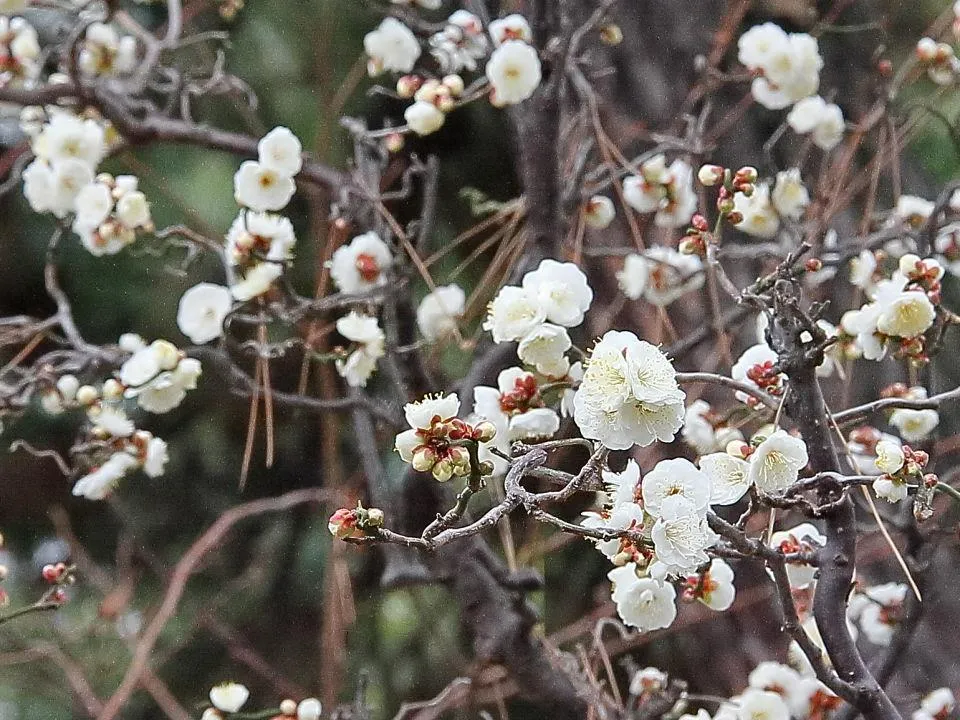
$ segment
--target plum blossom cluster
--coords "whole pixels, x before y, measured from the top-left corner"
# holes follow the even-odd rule
[[[200,720],[224,720],[242,711],[250,696],[248,688],[242,684],[232,681],[227,681],[213,687],[208,694],[210,704],[203,712]],[[298,702],[289,698],[281,701],[278,709],[257,713],[256,717],[270,717],[274,720],[288,719],[293,720],[319,720],[322,714],[322,706],[319,700],[311,697]]]
[[[234,197],[239,205],[244,206],[227,234],[227,252],[237,274],[231,285],[231,292],[236,300],[244,302],[266,294],[274,281],[282,275],[285,262],[291,259],[296,240],[290,219],[274,213],[285,208],[292,198],[296,188],[294,178],[300,172],[302,165],[302,147],[298,138],[287,128],[278,126],[265,135],[258,143],[258,159],[244,161],[234,176]]]
[[[667,228],[678,228],[689,222],[697,207],[698,201],[693,182],[693,170],[689,164],[680,159],[676,159],[667,167],[665,155],[659,154],[641,163],[639,174],[627,176],[622,183],[624,201],[639,213],[654,213],[654,222],[657,226]]]
[[[75,203],[75,213],[72,228],[88,251],[95,256],[115,254],[135,241],[137,231],[152,232],[154,228],[145,194],[139,190],[137,177],[129,175],[113,176],[102,172],[78,193]]]
[[[915,52],[917,59],[926,70],[927,74],[931,81],[938,85],[945,86],[953,84],[960,73],[960,61],[956,56],[952,47],[947,43],[937,41],[929,37],[923,37],[916,43]]]
[[[430,472],[437,481],[446,482],[452,478],[470,476],[474,473],[485,475],[493,472],[493,464],[487,461],[479,461],[473,451],[494,439],[497,428],[485,419],[473,424],[457,418],[460,411],[460,400],[456,394],[445,395],[427,396],[417,402],[407,404],[404,409],[406,419],[411,428],[396,435],[395,447],[401,458],[419,472]]]
[[[132,72],[137,67],[137,46],[136,39],[129,35],[121,36],[113,26],[97,22],[89,24],[79,50],[78,67],[86,77],[109,76],[117,76]]]
[[[883,279],[871,284],[866,291],[871,301],[859,309],[848,311],[841,319],[841,329],[850,341],[850,352],[870,360],[882,360],[892,348],[897,355],[921,363],[927,361],[925,333],[934,325],[940,300],[940,283],[944,270],[935,258],[922,259],[909,252],[900,258],[898,266],[889,279]],[[865,283],[868,276],[872,277],[874,271],[866,272],[871,263],[861,255],[860,265],[854,267],[852,279]]]
[[[665,307],[687,294],[701,288],[704,283],[703,264],[700,257],[692,254],[685,254],[669,247],[661,246],[653,246],[641,253],[631,253],[625,258],[623,267],[616,275],[619,287],[626,297],[632,300],[643,299],[657,307]]]
[[[429,36],[426,45],[439,73],[429,68],[416,68],[423,53],[421,41],[407,25],[395,17],[387,17],[363,38],[369,75],[376,76],[386,72],[403,73],[396,83],[396,93],[399,98],[414,100],[403,112],[407,128],[420,136],[432,134],[444,125],[447,114],[466,102],[482,96],[482,92],[465,92],[466,84],[461,72],[477,72],[479,62],[486,59],[484,70],[491,104],[498,107],[520,103],[529,98],[539,86],[542,76],[540,56],[532,44],[532,32],[524,16],[514,14],[492,21],[489,26],[489,42],[479,17],[464,10],[457,10],[447,20],[443,29]]]
[[[385,516],[382,510],[375,508],[364,508],[359,502],[356,508],[341,508],[335,511],[328,520],[328,530],[332,536],[338,539],[356,538],[361,537],[383,526]]]
[[[857,624],[869,642],[875,645],[886,646],[890,644],[897,627],[904,618],[905,602],[909,589],[906,584],[891,582],[875,586],[858,586],[850,599],[847,615],[849,622]]]
[[[896,502],[906,498],[910,487],[924,486],[932,488],[939,480],[935,474],[925,474],[924,470],[929,460],[928,454],[921,450],[914,450],[910,446],[887,440],[881,440],[876,445],[874,451],[876,455],[875,466],[882,474],[873,483],[873,488],[876,494],[890,502]]]
[[[118,374],[118,379],[125,398],[134,398],[141,409],[154,414],[163,414],[179,406],[186,396],[188,390],[193,390],[202,371],[200,361],[188,356],[167,340],[156,340],[148,344],[139,336],[128,334],[121,338],[120,347],[132,354],[123,364]]]
[[[527,273],[519,286],[504,286],[489,305],[483,329],[491,332],[494,343],[518,342],[518,357],[524,364],[535,367],[539,374],[558,380],[566,377],[572,368],[566,353],[573,345],[567,329],[581,325],[593,299],[593,293],[583,272],[574,264],[545,258],[536,269]]]
[[[787,33],[776,24],[768,22],[748,29],[738,40],[738,60],[756,75],[751,86],[752,95],[757,102],[770,109],[783,109],[816,93],[819,87],[819,73],[823,66],[823,60],[819,53],[817,39],[806,33]]]

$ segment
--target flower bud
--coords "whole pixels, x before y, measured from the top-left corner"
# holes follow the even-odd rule
[[[432,476],[440,483],[446,482],[452,478],[454,473],[454,465],[449,459],[445,458],[434,464],[432,468]]]
[[[495,466],[493,462],[489,460],[485,460],[480,462],[479,467],[479,471],[482,476],[488,476],[493,474],[495,470]]]
[[[712,164],[703,164],[698,172],[698,178],[701,184],[707,187],[715,186],[723,180],[724,172],[724,168],[718,165]]]
[[[384,512],[378,508],[370,508],[367,512],[367,516],[365,524],[366,526],[371,527],[378,528],[383,526],[385,519]]]
[[[41,576],[43,580],[49,584],[54,584],[58,580],[59,574],[56,567],[52,564],[45,564],[41,571]]]
[[[177,347],[168,341],[164,340],[157,340],[151,343],[162,370],[173,370],[179,362],[180,358],[180,352]]]
[[[435,105],[442,113],[448,113],[454,110],[456,106],[456,100],[450,95],[438,95]]]
[[[77,391],[76,396],[76,400],[80,405],[87,406],[91,405],[99,399],[99,393],[92,385],[82,385]]]
[[[733,440],[728,442],[725,448],[725,452],[730,456],[741,459],[745,459],[749,456],[751,449],[749,445],[742,440]]]
[[[633,557],[631,553],[625,551],[621,551],[616,554],[612,559],[613,564],[619,567],[621,567],[632,561]]]
[[[57,382],[56,386],[63,400],[69,402],[73,401],[79,388],[79,382],[74,375],[67,374],[60,377]]]
[[[719,212],[724,215],[728,215],[733,212],[735,206],[732,198],[728,197],[725,197],[718,200],[717,207]]]
[[[296,709],[296,716],[297,720],[319,720],[322,712],[322,706],[319,700],[313,697],[304,699],[300,702]]]
[[[604,229],[609,226],[615,216],[615,209],[612,201],[604,195],[596,195],[591,197],[585,205],[584,214],[584,222],[589,226],[596,229]]]
[[[430,446],[421,446],[414,452],[411,460],[411,464],[414,469],[419,472],[424,472],[428,471],[433,467],[437,460],[436,452]]]
[[[470,463],[470,454],[466,447],[458,446],[454,446],[449,449],[448,457],[455,467],[459,468],[465,466],[469,469]]]
[[[452,96],[459,96],[463,93],[465,86],[463,79],[459,74],[448,74],[442,80],[442,84],[449,89]]]
[[[475,435],[477,440],[484,443],[492,441],[496,435],[497,431],[496,427],[491,422],[484,420],[477,424],[474,428]]]
[[[333,513],[328,522],[328,530],[335,538],[342,539],[358,536],[362,534],[357,527],[358,514],[355,509],[340,508]]]
[[[693,215],[691,220],[691,224],[697,231],[702,232],[707,232],[709,228],[708,222],[704,216],[698,213]]]
[[[414,95],[414,100],[432,103],[434,103],[438,95],[439,88],[441,87],[441,83],[437,80],[433,79],[429,79],[423,83]]]
[[[918,59],[922,62],[930,62],[935,59],[937,52],[937,43],[931,37],[923,37],[916,44],[915,52]]]
[[[933,473],[928,473],[923,476],[923,480],[925,487],[929,488],[933,488],[939,483],[939,479],[937,475]]]
[[[742,214],[738,211],[732,211],[727,214],[727,218],[729,222],[735,225],[743,222],[744,218]]]
[[[599,36],[602,43],[609,46],[618,46],[623,40],[623,32],[619,25],[612,23],[607,23],[600,28],[599,32]]]
[[[392,133],[386,137],[384,144],[389,153],[397,153],[401,151],[405,144],[405,140],[402,134],[398,133]]]
[[[751,166],[744,166],[737,171],[734,180],[735,184],[752,184],[756,182],[758,178],[758,173],[757,169]]]
[[[810,272],[817,272],[821,270],[823,266],[822,260],[819,258],[810,258],[805,261],[805,269]]]
[[[288,698],[280,702],[279,708],[282,715],[291,717],[295,715],[297,711],[297,702]]]
[[[921,258],[917,255],[912,253],[908,253],[899,258],[898,266],[900,273],[907,277],[910,277],[918,272],[922,267],[922,263]]]
[[[109,400],[117,400],[123,395],[123,385],[112,377],[104,382],[102,389],[103,398]]]
[[[423,82],[422,78],[416,75],[405,75],[398,78],[396,89],[397,94],[402,98],[407,99],[412,98],[421,86]]]
[[[678,246],[678,250],[681,254],[688,255],[695,255],[703,257],[706,253],[706,248],[702,236],[688,236],[681,240]]]

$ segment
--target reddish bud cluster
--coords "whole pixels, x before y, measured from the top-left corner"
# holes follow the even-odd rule
[[[709,569],[702,574],[696,574],[685,577],[682,582],[680,588],[680,598],[686,602],[692,602],[702,598],[707,598],[719,585],[710,575]]]
[[[513,390],[500,394],[500,408],[505,414],[523,413],[533,407],[542,407],[542,402],[539,397],[539,392],[537,380],[532,374],[525,374],[515,380]]]
[[[781,375],[771,360],[768,360],[761,363],[756,364],[747,370],[747,378],[757,385],[762,390],[773,395],[780,395],[783,391]]]
[[[809,272],[817,272],[821,270],[823,266],[823,261],[819,258],[813,257],[807,259],[804,264],[805,269]]]
[[[679,252],[686,255],[696,255],[702,258],[706,256],[707,247],[707,243],[713,240],[712,236],[709,232],[709,226],[705,217],[699,213],[694,215],[691,221],[691,227],[688,228],[685,235],[681,240],[678,247]]]
[[[69,571],[68,566],[64,563],[60,563],[44,565],[41,571],[41,576],[44,581],[51,585],[61,584],[67,576]]]

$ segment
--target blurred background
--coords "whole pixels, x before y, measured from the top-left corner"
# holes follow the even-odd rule
[[[156,604],[168,573],[187,547],[225,510],[245,500],[309,486],[328,486],[347,506],[364,496],[364,479],[350,459],[351,428],[345,419],[281,409],[277,417],[277,462],[266,471],[259,440],[245,491],[237,489],[250,403],[225,391],[221,378],[207,371],[198,389],[173,413],[141,419],[143,426],[169,442],[173,456],[162,479],[130,481],[106,504],[77,500],[52,462],[5,450],[14,437],[66,451],[79,418],[51,418],[36,410],[4,426],[0,441],[0,529],[7,541],[0,558],[12,571],[5,585],[19,605],[41,593],[40,566],[86,552],[70,602],[60,610],[0,627],[0,720],[42,720],[82,716],[70,674],[79,666],[99,698],[112,693],[129,661],[131,642]],[[352,697],[363,674],[375,718],[391,718],[403,700],[428,699],[470,666],[471,652],[460,631],[457,608],[441,586],[381,590],[381,553],[332,542],[325,523],[331,507],[262,516],[239,525],[190,582],[176,617],[165,629],[152,666],[188,710],[204,700],[211,685],[229,678],[247,684],[258,707],[275,705],[283,696],[318,695],[327,706]],[[342,114],[365,118],[372,128],[400,120],[402,105],[370,93],[362,51],[362,36],[379,22],[376,8],[355,0],[249,0],[232,21],[223,20],[212,1],[186,3],[193,29],[228,29],[227,66],[250,85],[260,104],[254,113],[229,100],[198,101],[194,115],[222,127],[260,134],[277,124],[289,126],[320,159],[339,168],[350,162],[353,146],[338,120]],[[683,607],[672,633],[651,633],[614,643],[618,655],[675,672],[700,692],[726,694],[740,690],[756,661],[782,657],[786,644],[759,569],[739,567],[737,603],[721,616],[695,604]],[[67,242],[63,253],[63,282],[82,332],[91,342],[110,343],[125,331],[186,345],[175,324],[176,306],[182,292],[201,280],[222,282],[216,262],[201,259],[180,276],[145,241],[115,256],[94,258],[76,242]],[[441,247],[475,221],[461,191],[470,187],[493,201],[507,201],[520,193],[506,115],[479,103],[452,115],[441,132],[416,142],[416,151],[441,157],[440,207],[433,246]],[[236,215],[231,179],[239,160],[223,153],[167,146],[126,151],[106,162],[105,171],[138,174],[158,227],[182,222],[212,237],[221,237]],[[530,596],[541,614],[544,634],[567,651],[589,642],[596,620],[610,614],[606,563],[590,546],[518,520],[514,529],[519,563],[543,573],[546,588]],[[0,199],[0,314],[45,316],[53,310],[43,288],[44,251],[53,226],[14,192]],[[934,198],[939,183],[958,176],[958,152],[945,127],[930,122],[903,155],[905,191]],[[927,0],[881,2],[882,31],[871,35],[894,61],[908,54],[928,23],[950,3]],[[299,194],[290,209],[299,237],[294,283],[301,294],[313,294],[329,197]],[[687,43],[680,58],[659,59],[682,76],[711,35],[710,12],[697,18],[698,32],[670,37],[671,17],[657,17],[646,0],[620,0],[623,26],[649,25],[663,43]],[[879,582],[897,577],[883,542],[871,535],[864,546],[861,569]],[[657,112],[623,103],[619,126],[627,155],[645,148],[629,142],[629,125],[672,111],[669,93]],[[746,24],[772,16],[789,29],[803,0],[758,1]],[[148,694],[139,692],[122,716],[133,720],[164,717]],[[298,383],[299,358],[273,361],[277,387],[292,391]],[[833,53],[830,73],[854,83],[860,56]],[[439,361],[454,379],[470,356],[452,347]],[[154,26],[163,20],[161,8],[133,4],[131,12]],[[213,61],[207,46],[182,54],[184,66]],[[470,251],[469,246],[436,267],[438,280]],[[539,717],[535,711],[511,700],[509,718]],[[956,385],[960,371],[950,359],[936,371]],[[948,119],[960,112],[955,96],[938,110]],[[938,589],[932,589],[929,612],[937,618]],[[750,118],[755,129],[771,121],[758,112]],[[911,684],[904,680],[897,700],[907,702]],[[457,280],[469,288],[477,271],[472,269]],[[957,426],[942,413],[944,438]],[[388,469],[400,472],[390,452],[383,453]],[[933,660],[907,672],[932,673]],[[332,382],[331,376],[315,372],[311,383]],[[628,80],[617,78],[622,93],[631,93]],[[956,634],[947,617],[939,632]]]

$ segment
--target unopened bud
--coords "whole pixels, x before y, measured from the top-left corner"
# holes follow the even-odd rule
[[[727,218],[729,222],[735,225],[739,224],[743,222],[744,218],[742,213],[738,211],[732,211],[727,214]]]
[[[448,456],[453,465],[459,468],[465,466],[469,468],[470,462],[470,454],[466,447],[458,446],[454,446],[449,449]]]
[[[488,421],[480,421],[474,428],[477,440],[484,443],[492,441],[496,435],[497,430],[494,424]]]
[[[937,475],[933,473],[928,473],[923,476],[923,480],[925,487],[930,488],[937,487],[935,486],[939,483],[939,479]]]
[[[429,79],[423,83],[421,87],[415,92],[414,99],[418,101],[422,101],[430,103],[434,103],[437,97],[439,89],[441,86],[440,82],[434,79]]]
[[[41,576],[43,580],[49,584],[52,584],[56,582],[59,576],[57,568],[52,564],[45,564],[41,571]]]
[[[755,191],[755,185],[751,183],[743,183],[738,186],[737,190],[746,197],[752,197]]]
[[[937,43],[931,37],[922,37],[917,43],[915,50],[917,58],[922,62],[930,62],[935,59],[937,52]]]
[[[389,153],[397,153],[401,151],[405,144],[405,140],[402,134],[398,133],[390,133],[385,140],[385,146]]]
[[[495,466],[493,462],[489,460],[485,460],[480,462],[479,467],[479,473],[483,476],[488,476],[493,474],[495,470]]]
[[[437,456],[434,450],[428,446],[423,446],[414,451],[411,463],[412,467],[419,472],[425,472],[433,468],[437,460]]]
[[[438,96],[435,102],[436,107],[442,112],[447,113],[452,112],[456,107],[456,101],[451,95],[447,94],[448,95],[438,95]]]
[[[758,173],[757,169],[751,166],[743,166],[736,172],[734,181],[736,185],[744,183],[752,184],[756,182],[758,178]]]
[[[678,246],[678,250],[681,254],[688,255],[694,255],[701,256],[705,255],[705,245],[702,236],[688,236],[681,240]]]
[[[396,89],[397,94],[402,98],[407,99],[412,98],[422,85],[423,81],[421,77],[414,75],[405,75],[398,78]]]
[[[384,512],[378,508],[370,508],[367,513],[366,525],[370,527],[382,527],[385,520]]]
[[[730,456],[741,459],[745,459],[750,453],[750,446],[741,440],[732,440],[725,446],[725,452]]]
[[[701,184],[707,187],[711,187],[723,181],[724,173],[724,168],[718,165],[712,164],[703,164],[698,171],[698,178]]]
[[[619,567],[621,567],[632,561],[633,557],[631,553],[623,551],[617,553],[612,559],[613,564]]]
[[[99,399],[98,391],[92,386],[88,385],[84,385],[77,390],[76,397],[76,401],[80,404],[86,406],[91,405]]]
[[[885,78],[890,77],[893,71],[893,66],[892,62],[888,59],[885,58],[878,61],[877,66],[877,70],[880,75]]]
[[[822,269],[823,265],[822,260],[818,258],[808,258],[805,262],[805,269],[810,272],[816,272]]]
[[[77,378],[73,375],[68,374],[60,377],[57,382],[56,386],[63,400],[69,402],[73,401],[76,397],[77,392],[80,386]]]
[[[623,32],[619,25],[612,23],[607,23],[600,28],[599,33],[601,42],[609,46],[615,46],[620,44],[623,40]]]
[[[433,465],[432,472],[433,478],[442,483],[446,482],[452,478],[454,473],[454,464],[448,459],[444,458]]]
[[[691,225],[697,230],[701,232],[706,232],[710,229],[707,221],[705,217],[698,213],[694,214],[691,220]]]
[[[724,215],[728,215],[733,211],[735,206],[732,198],[726,197],[718,200],[717,207],[719,212]]]
[[[103,399],[112,400],[119,399],[123,393],[123,387],[120,382],[112,378],[110,378],[103,383],[102,390]]]
[[[289,698],[282,701],[279,706],[280,711],[282,715],[293,717],[296,713],[297,709],[297,702]]]
[[[450,93],[454,96],[459,96],[463,93],[465,86],[463,79],[459,74],[448,74],[442,80],[442,84],[449,89]]]

